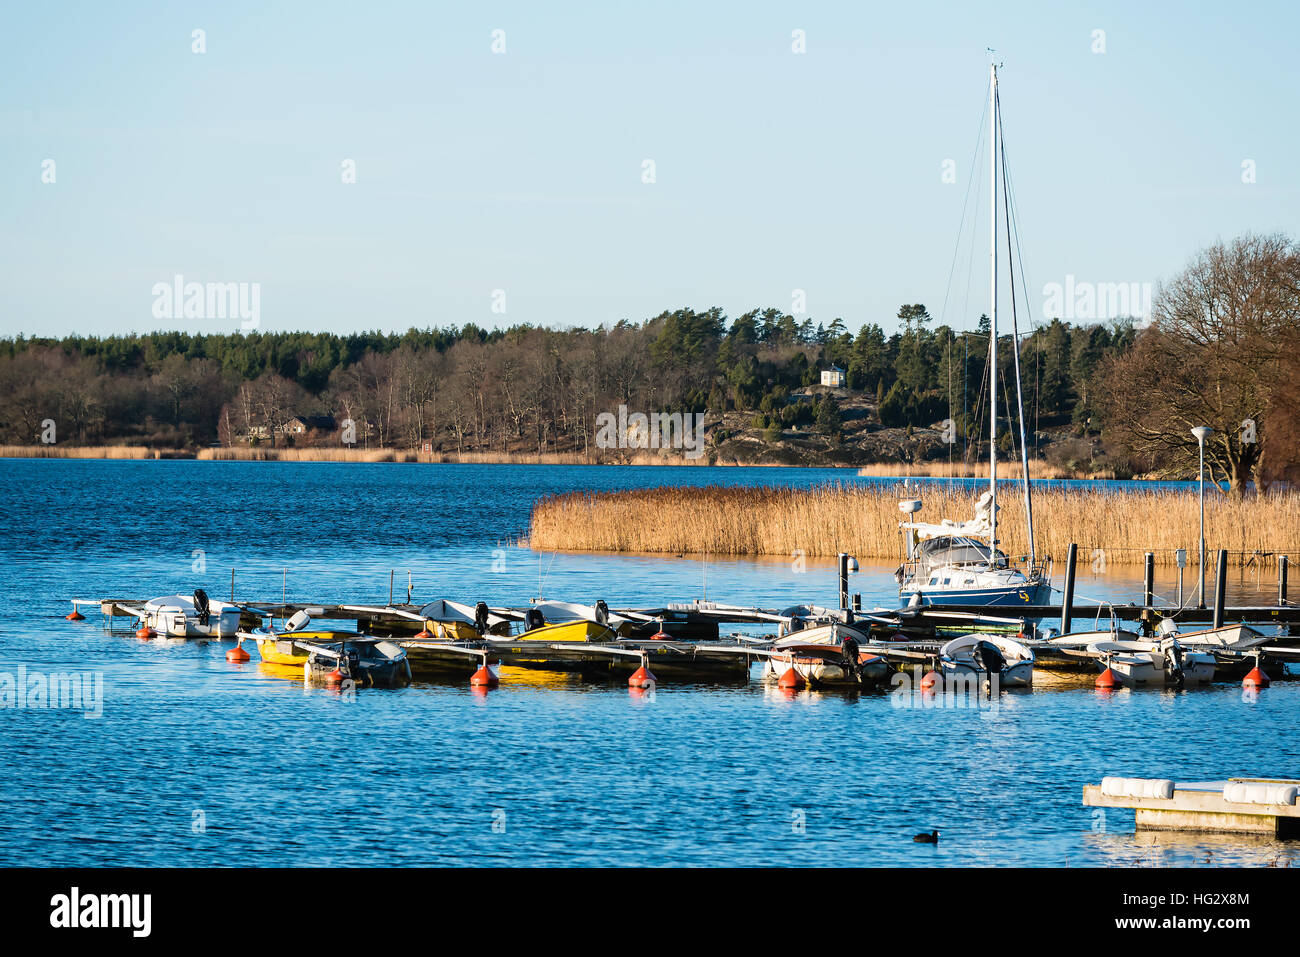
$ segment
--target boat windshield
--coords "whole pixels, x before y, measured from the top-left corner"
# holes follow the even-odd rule
[[[988,544],[969,537],[946,536],[922,541],[918,546],[918,557],[931,569],[946,566],[972,565],[974,564],[985,565],[989,564],[991,548]],[[1006,554],[999,550],[995,552],[997,559],[996,566],[1006,565]]]

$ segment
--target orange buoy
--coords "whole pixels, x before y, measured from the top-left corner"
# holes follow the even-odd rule
[[[669,634],[662,630],[662,625],[661,630],[652,636],[650,640],[663,641],[669,641],[673,640]]]
[[[142,640],[147,640],[152,637],[153,632],[148,626],[143,626],[136,631],[136,637]]]
[[[66,616],[65,615],[66,620],[73,621],[79,621],[84,620],[84,616],[79,611],[74,608],[72,612]]]
[[[325,675],[325,680],[329,683],[334,684],[341,683],[344,676],[340,669],[336,668]]]
[[[228,662],[236,663],[240,663],[249,661],[251,656],[245,649],[243,649],[241,644],[227,651],[226,658]]]
[[[1100,673],[1095,680],[1095,687],[1104,689],[1120,687],[1122,685],[1122,681],[1119,676],[1109,667],[1108,667]]]
[[[778,687],[784,689],[798,690],[803,688],[806,682],[802,675],[791,665],[780,677],[778,681]]]
[[[656,679],[652,672],[649,670],[647,658],[643,658],[641,665],[628,679],[629,687],[638,688],[648,688],[652,686],[656,683]]]
[[[499,678],[491,669],[485,661],[473,674],[470,680],[471,686],[476,687],[490,688],[499,686]]]
[[[1242,682],[1242,686],[1248,688],[1266,688],[1271,684],[1271,680],[1260,668],[1257,663],[1245,676]]]
[[[422,630],[413,637],[418,640],[427,639],[431,637],[430,631],[426,630]]]
[[[931,690],[937,687],[942,681],[942,674],[937,670],[931,670],[924,675],[921,680],[920,685],[921,690]]]

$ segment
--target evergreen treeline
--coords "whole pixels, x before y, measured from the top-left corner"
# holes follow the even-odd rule
[[[825,431],[839,428],[833,403],[795,403],[790,394],[820,381],[820,371],[834,364],[846,372],[847,386],[874,401],[884,426],[929,426],[949,417],[975,440],[987,430],[987,322],[966,333],[934,324],[922,304],[900,308],[901,329],[889,336],[874,322],[852,335],[840,318],[825,326],[772,309],[753,310],[730,321],[720,309],[671,311],[640,323],[624,321],[597,329],[549,329],[523,325],[488,331],[475,326],[340,336],[297,332],[208,335],[166,332],[106,337],[0,339],[0,442],[36,445],[46,419],[57,423],[58,441],[76,444],[129,443],[181,448],[211,444],[339,442],[329,427],[295,436],[281,430],[294,415],[320,426],[326,416],[358,422],[358,445],[413,447],[427,442],[442,450],[591,451],[597,414],[624,404],[634,411],[752,411],[771,426],[809,420]],[[1028,429],[1071,423],[1096,432],[1094,377],[1103,358],[1128,349],[1135,337],[1131,324],[1073,326],[1055,320],[1022,339],[1020,357]],[[999,364],[1008,390],[1013,352],[1010,336],[1000,339]],[[1012,407],[1014,392],[998,396],[1004,409]]]

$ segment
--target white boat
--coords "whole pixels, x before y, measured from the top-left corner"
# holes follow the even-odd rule
[[[946,682],[951,678],[972,677],[981,682],[991,682],[995,675],[999,688],[1028,687],[1032,685],[1035,654],[1027,645],[1010,638],[987,634],[970,634],[948,641],[940,650],[940,667]]]
[[[1234,624],[1194,631],[1180,632],[1171,620],[1164,619],[1158,629],[1162,636],[1176,638],[1179,644],[1186,648],[1223,651],[1248,651],[1265,644],[1271,639],[1267,636],[1245,624]]]
[[[777,681],[791,668],[808,684],[815,687],[860,686],[877,682],[889,672],[888,663],[883,657],[859,651],[860,646],[869,640],[864,632],[842,622],[833,622],[792,632],[777,640],[765,658],[763,680]]]
[[[209,599],[204,590],[198,589],[193,596],[173,595],[150,599],[135,613],[143,625],[162,637],[177,638],[198,638],[202,637],[235,638],[239,629],[242,610],[238,605]]]
[[[1099,670],[1104,671],[1108,668],[1118,676],[1122,684],[1130,686],[1175,686],[1209,683],[1214,679],[1216,660],[1213,654],[1185,650],[1177,639],[1167,637],[1158,641],[1145,640],[1131,641],[1110,640],[1097,642],[1089,646],[1088,650],[1097,656]]]
[[[897,572],[900,600],[909,605],[985,605],[1003,607],[1049,604],[1050,600],[1050,569],[1036,560],[1031,485],[1029,480],[1023,404],[1019,364],[1018,329],[1012,363],[1019,411],[1019,442],[1023,496],[1028,532],[1028,565],[1025,571],[1012,566],[1007,555],[998,548],[997,525],[997,496],[998,368],[998,194],[1006,187],[1000,176],[1001,128],[996,64],[990,66],[990,225],[989,436],[989,486],[977,502],[975,518],[960,523],[948,520],[933,524],[914,520],[922,502],[917,499],[904,499],[899,507],[910,519],[900,524],[907,534],[907,559]],[[1014,307],[1015,288],[1011,289]]]

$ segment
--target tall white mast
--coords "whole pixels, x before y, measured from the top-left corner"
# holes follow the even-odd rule
[[[989,141],[991,162],[990,266],[991,286],[989,371],[990,397],[990,489],[991,497],[990,562],[995,559],[997,540],[997,454],[996,450],[997,424],[997,312],[998,290],[997,214],[998,168],[998,111],[996,63],[990,63],[990,137]]]

